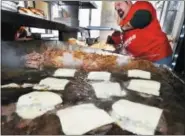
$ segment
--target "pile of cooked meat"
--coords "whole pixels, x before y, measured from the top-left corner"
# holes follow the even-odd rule
[[[90,70],[110,70],[118,68],[124,64],[128,63],[129,62],[131,58],[127,56],[123,56],[119,58],[119,60],[123,60],[122,61],[122,63],[119,61],[118,60],[118,56],[110,54],[106,54],[88,53],[80,51],[70,51],[58,49],[46,49],[44,52],[40,53],[33,52],[24,56],[25,64],[26,67],[36,68],[43,67],[53,67],[58,68],[65,67],[78,68],[89,71]]]
[[[2,134],[15,135],[21,134],[42,135],[46,134],[50,135],[54,134],[59,135],[63,134],[68,135],[99,134],[115,135],[130,134],[150,135],[157,134],[184,134],[184,116],[185,112],[184,103],[185,94],[183,90],[184,85],[177,80],[169,71],[163,68],[157,68],[149,64],[139,69],[140,65],[147,62],[139,60],[140,61],[134,61],[125,67],[120,71],[116,71],[112,72],[108,71],[93,71],[89,72],[82,70],[62,68],[57,69],[50,73],[46,76],[39,79],[39,82],[29,84],[29,80],[25,81],[28,84],[20,84],[15,81],[14,84],[6,85],[2,86],[2,91],[8,87],[12,89],[19,88],[32,88],[31,92],[20,95],[15,102],[8,105],[3,105],[1,119],[2,117]]]

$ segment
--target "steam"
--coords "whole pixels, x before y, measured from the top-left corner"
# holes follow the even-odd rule
[[[126,64],[128,64],[128,63],[131,58],[132,57],[126,56],[118,56],[116,60],[118,66],[122,66]]]
[[[1,62],[2,66],[9,67],[18,68],[16,67],[21,67],[24,66],[20,64],[22,64],[21,58],[21,54],[18,54],[18,49],[16,49],[16,48],[9,45],[7,44],[9,43],[2,42],[1,50],[2,48],[1,54],[2,52],[1,57],[2,57]]]
[[[63,64],[65,67],[76,68],[80,68],[78,67],[82,66],[83,62],[84,61],[74,58],[72,54],[68,53],[64,53],[62,59]]]

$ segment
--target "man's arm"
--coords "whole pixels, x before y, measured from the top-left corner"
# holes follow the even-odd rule
[[[150,24],[152,20],[152,16],[150,12],[147,10],[139,10],[137,11],[136,11],[131,20],[125,25],[121,27],[122,31],[126,31],[134,29],[142,29],[149,25]]]
[[[151,13],[147,10],[140,10],[136,11],[136,12],[133,17],[130,21],[130,25],[134,28],[140,28],[141,29],[147,26],[151,23],[152,19],[152,17]]]

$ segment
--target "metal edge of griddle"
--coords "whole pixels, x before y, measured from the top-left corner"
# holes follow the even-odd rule
[[[173,71],[171,68],[166,65],[162,65],[156,64],[154,65],[158,68],[164,68],[165,69],[177,79],[184,85],[185,85],[185,81],[184,81],[174,72]]]

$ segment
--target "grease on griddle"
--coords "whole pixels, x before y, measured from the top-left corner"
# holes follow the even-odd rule
[[[32,88],[2,88],[1,91],[1,96],[2,104],[5,105],[15,102],[17,102],[18,98],[22,95],[32,92]]]
[[[104,135],[111,130],[112,126],[112,124],[108,124],[110,125],[106,125],[98,128],[87,133],[86,135]]]
[[[66,86],[63,92],[63,99],[65,103],[71,103],[76,104],[76,103],[84,101],[85,102],[91,101],[95,99],[96,99],[95,91],[94,90],[92,86],[85,81],[79,80],[74,80],[72,81],[66,85]]]
[[[112,128],[105,134],[108,135],[134,135],[134,134],[125,130],[123,130],[118,126],[115,124],[113,124]]]
[[[15,114],[13,117],[13,119],[9,121],[4,123],[1,127],[1,134],[4,135],[26,135],[27,133],[26,132],[26,128],[22,129],[20,129],[17,127],[16,127],[21,120],[21,118],[17,115]]]
[[[61,130],[62,130],[59,118],[55,115],[50,114],[46,114],[42,116],[37,118],[32,121],[32,125],[30,126],[30,130],[29,130],[31,135],[61,135],[63,134]]]
[[[185,123],[185,117],[184,119],[185,111],[185,107],[184,105],[185,101],[185,97],[184,86],[170,73],[168,71],[161,68],[157,68],[157,71],[155,71],[151,70],[152,74],[152,79],[161,82],[161,84],[160,97],[156,97],[148,98],[142,97],[139,93],[128,90],[128,95],[123,98],[131,101],[140,103],[145,104],[163,109],[164,109],[163,115],[165,119],[161,119],[155,134],[185,134],[184,127]],[[9,121],[8,126],[7,128],[7,123],[2,124],[2,134],[26,134],[25,130],[16,130],[14,129],[16,117],[13,120]],[[91,101],[92,102],[96,104],[98,108],[104,109],[107,111],[111,111],[111,106],[113,102],[117,100],[113,99],[109,101],[101,101],[96,99]],[[105,134],[110,135],[118,135],[127,134],[127,135],[131,134],[134,135],[132,133],[125,131],[121,129],[117,126],[113,125],[112,129],[111,129]],[[125,72],[117,72],[116,77],[114,74],[114,80],[115,82],[119,81],[121,83],[129,80],[124,73]],[[86,82],[87,73],[85,72],[77,72],[75,75],[75,80],[79,80],[79,82],[77,83]],[[80,99],[82,100],[79,100],[71,101],[71,105],[75,105],[74,104],[79,102],[83,103],[87,100]],[[72,97],[71,97],[69,101],[65,100],[64,101],[64,107],[73,97],[77,95],[76,94]],[[124,86],[122,83],[122,88],[124,88]],[[117,99],[118,101],[121,98]],[[10,82],[14,82],[13,80]],[[147,69],[142,69],[145,70]],[[5,118],[7,117],[2,117]]]
[[[16,115],[14,115],[14,119],[8,122],[7,122],[3,125],[2,126],[2,134],[5,135],[62,135],[61,127],[59,119],[56,115],[49,114],[45,114],[33,120],[24,120],[19,117]]]

